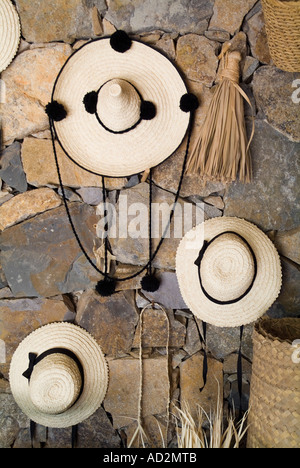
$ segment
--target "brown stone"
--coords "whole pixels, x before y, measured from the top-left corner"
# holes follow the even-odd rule
[[[216,207],[221,210],[225,209],[224,208],[224,203],[223,199],[219,196],[208,196],[210,197],[205,197],[203,201],[208,204]]]
[[[214,13],[210,21],[209,30],[224,30],[228,32],[232,35],[239,29],[245,16],[255,4],[257,0],[245,0],[242,2],[239,0],[215,0],[214,7],[213,11]]]
[[[142,319],[143,321],[142,328],[143,332],[142,337],[142,348],[153,347],[167,347],[167,343],[169,342],[169,347],[175,347],[180,348],[184,346],[185,342],[185,326],[175,319],[174,318],[173,310],[166,311],[166,315],[161,309],[155,309],[149,308],[144,311]],[[140,339],[141,317],[136,330],[133,346],[135,348],[140,348]],[[168,325],[169,327],[169,338],[168,335]]]
[[[299,102],[292,97],[295,90],[295,84],[300,80],[300,73],[290,73],[271,66],[262,66],[255,72],[253,80],[253,92],[256,100],[257,108],[261,111],[268,121],[275,129],[283,134],[292,141],[300,142],[299,107]]]
[[[7,376],[8,369],[13,353],[21,341],[30,333],[41,326],[52,322],[63,321],[68,311],[67,307],[61,299],[44,299],[40,298],[31,299],[25,298],[23,299],[6,299],[0,300],[0,321],[1,325],[0,332],[0,338],[5,344],[5,362],[0,363],[0,371]]]
[[[79,425],[77,435],[76,448],[86,448],[109,449],[118,449],[121,445],[121,440],[119,435],[113,428],[109,419],[103,408],[101,406],[93,415]],[[62,429],[48,428],[47,433],[46,445],[45,448],[71,448],[71,428]]]
[[[282,256],[281,258],[282,274],[282,286],[280,294],[277,301],[283,308],[285,312],[284,316],[299,316],[300,302],[300,292],[299,288],[300,280],[300,267]]]
[[[198,328],[194,319],[190,318],[188,321],[186,336],[186,342],[183,348],[190,356],[194,354],[202,349],[202,345],[200,339]]]
[[[59,181],[53,151],[51,140],[44,140],[29,137],[25,139],[22,145],[22,150],[21,154],[23,166],[25,171],[28,183],[38,187],[46,185],[59,185]],[[63,184],[68,187],[102,187],[101,177],[82,169],[69,159],[65,154],[58,143],[56,141],[56,148]],[[105,184],[108,190],[114,190],[123,188],[127,182],[127,178],[106,178]]]
[[[30,218],[38,214],[57,207],[61,205],[62,201],[55,191],[49,188],[41,188],[20,194],[19,194],[0,206],[0,230],[3,230],[26,219]]]
[[[177,45],[177,64],[184,74],[189,80],[200,82],[206,86],[211,87],[215,79],[218,63],[218,59],[216,54],[217,50],[216,43],[207,39],[206,37],[193,34],[189,34],[179,38]]]
[[[170,35],[164,34],[161,39],[159,39],[156,43],[156,47],[166,55],[172,60],[174,61],[176,57],[176,53],[174,41]]]
[[[187,0],[156,0],[151,2],[148,0],[114,0],[108,0],[108,9],[105,18],[114,24],[117,29],[122,29],[129,33],[138,33],[159,30],[173,32],[183,34],[190,32],[198,34],[203,34],[207,29],[209,20],[212,14],[213,0],[199,0],[195,1]]]
[[[17,0],[17,4],[22,20],[22,34],[28,42],[42,42],[63,41],[71,43],[77,37],[89,37],[93,36],[92,20],[91,15],[91,9],[87,8],[86,3],[82,0],[53,0],[51,3],[51,10],[50,12],[48,3],[41,0],[33,0],[29,3],[25,0]]]
[[[275,236],[274,243],[281,255],[282,255],[300,265],[300,227],[287,231],[278,232]]]
[[[264,16],[262,10],[249,18],[245,25],[244,30],[247,34],[251,49],[252,55],[262,63],[265,64],[271,64],[271,58],[268,45],[268,40],[266,32]]]
[[[151,292],[142,290],[142,294],[151,302],[155,302],[159,304],[168,309],[183,309],[187,308],[180,291],[176,273],[172,272],[161,272],[156,274],[159,281],[159,287],[157,291]]]
[[[0,241],[1,249],[1,264],[7,281],[15,297],[36,297],[43,296],[48,297],[56,295],[85,289],[96,281],[99,276],[87,262],[81,251],[71,228],[64,206],[60,206],[16,225],[6,229],[1,235]],[[70,213],[82,244],[89,255],[93,258],[93,241],[95,237],[95,226],[97,219],[94,208],[82,203],[77,202],[69,204]]]
[[[26,136],[33,133],[45,130],[49,127],[49,121],[44,109],[44,107],[51,99],[52,88],[56,77],[62,66],[71,53],[71,46],[64,44],[58,44],[54,43],[49,47],[38,48],[30,50],[26,50],[17,56],[10,66],[1,74],[1,78],[4,82],[6,86],[6,97],[5,101],[1,106],[1,123],[4,143],[17,139],[22,139]]]
[[[153,178],[156,184],[161,188],[169,190],[174,193],[177,192],[180,175],[182,171],[183,162],[185,154],[184,144],[174,155],[169,158],[158,168],[154,169],[153,174]],[[212,193],[218,192],[223,190],[226,186],[221,182],[211,182],[209,181],[205,183],[197,174],[185,174],[180,192],[181,198],[186,198],[195,195],[202,197],[208,196]]]
[[[121,356],[127,353],[131,350],[136,326],[138,321],[138,316],[135,305],[134,297],[132,292],[119,292],[109,297],[102,297],[92,290],[88,290],[79,298],[76,320],[78,324],[90,332],[97,340],[101,346],[105,354],[115,356]]]
[[[240,217],[254,223],[265,231],[273,230],[286,231],[296,228],[299,224],[299,200],[297,200],[297,187],[299,187],[299,173],[297,160],[299,153],[300,145],[287,139],[280,133],[274,130],[266,121],[256,120],[254,138],[251,145],[251,152],[253,167],[253,181],[249,184],[243,184],[237,181],[229,185],[224,197],[225,206],[224,215]],[[264,93],[270,93],[265,88]]]
[[[117,257],[117,261],[124,263],[129,263],[135,265],[145,265],[149,259],[149,245],[148,234],[149,214],[148,210],[149,200],[149,185],[146,183],[142,183],[129,189],[122,191],[116,207],[117,219],[116,230],[111,232],[110,239],[113,254]],[[183,234],[184,230],[188,228],[188,222],[191,230],[193,222],[202,220],[204,215],[201,209],[192,204],[179,199],[177,208],[171,224],[169,232],[167,232],[162,245],[153,262],[153,266],[157,268],[175,269],[175,257],[177,248]],[[173,208],[175,196],[154,186],[153,189],[153,214],[152,218],[153,226],[152,232],[153,252],[155,251],[168,224],[170,217],[170,210]],[[184,215],[190,208],[185,225],[183,224]]]
[[[189,407],[193,417],[197,422],[198,406],[201,406],[208,415],[217,409],[218,400],[222,402],[223,386],[223,364],[209,357],[208,360],[208,371],[206,384],[202,392],[199,392],[203,385],[203,376],[202,372],[203,366],[203,354],[197,353],[190,358],[181,363],[180,370],[181,406],[185,402]]]
[[[140,362],[138,359],[124,358],[125,359],[108,360],[110,380],[107,394],[103,403],[105,410],[112,415],[113,425],[116,429],[131,424],[138,416],[138,406],[140,390]],[[156,358],[143,359],[142,364],[143,375],[142,400],[142,416],[146,417],[150,415],[162,414],[166,414],[169,395],[169,381],[166,357],[158,357]]]

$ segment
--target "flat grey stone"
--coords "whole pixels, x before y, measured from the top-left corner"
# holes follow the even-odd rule
[[[25,174],[22,166],[21,157],[21,145],[19,142],[15,142],[0,153],[0,178],[9,186],[15,189],[19,192],[25,192],[27,189],[27,182]]]
[[[253,181],[248,184],[243,184],[238,181],[231,184],[226,192],[224,199],[225,205],[224,215],[243,218],[256,224],[265,231],[273,230],[286,231],[296,228],[299,224],[300,219],[299,215],[300,201],[299,197],[300,175],[300,144],[290,141],[266,122],[258,119],[255,125],[255,135],[251,147],[251,151],[253,167]]]

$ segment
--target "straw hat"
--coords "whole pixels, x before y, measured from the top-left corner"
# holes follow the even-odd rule
[[[279,295],[282,280],[280,258],[274,246],[268,237],[256,226],[242,219],[230,217],[221,217],[208,220],[188,232],[182,240],[177,251],[176,262],[176,271],[180,288],[183,298],[190,309],[197,317],[206,322],[219,327],[236,327],[253,322],[267,311]]]
[[[65,153],[78,165],[92,172],[106,176],[123,177],[142,172],[161,163],[175,151],[184,139],[190,120],[189,108],[181,105],[181,99],[188,95],[186,86],[178,71],[166,57],[146,44],[130,39],[123,31],[118,31],[110,38],[97,39],[82,46],[67,60],[60,72],[54,85],[51,102],[45,110],[53,121],[57,138]]]
[[[26,337],[19,345],[12,358],[10,369],[10,384],[13,396],[24,413],[34,422],[49,427],[63,428],[76,425],[91,416],[101,404],[106,394],[108,383],[108,367],[101,349],[93,337],[81,327],[68,323],[63,322],[46,325],[38,329]]]
[[[1,0],[0,5],[0,72],[6,69],[13,59],[17,52],[19,44],[21,32],[20,24],[18,15],[16,10],[10,0]]]

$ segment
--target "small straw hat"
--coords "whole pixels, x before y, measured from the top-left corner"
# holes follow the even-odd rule
[[[182,296],[190,310],[200,319],[206,322],[219,327],[235,327],[245,325],[255,321],[269,309],[280,293],[282,280],[280,259],[276,249],[271,241],[259,228],[245,220],[231,217],[221,217],[208,220],[188,232],[182,240],[178,248],[176,259],[176,271]]]
[[[60,106],[61,115],[53,119],[56,136],[65,153],[78,165],[94,173],[114,177],[123,177],[142,172],[161,163],[177,149],[183,140],[188,129],[190,118],[189,111],[182,108],[181,103],[182,97],[188,95],[186,86],[181,76],[170,60],[153,48],[136,40],[132,40],[122,31],[118,31],[110,38],[101,38],[87,43],[80,48],[66,61],[55,82],[50,105],[46,110],[50,118],[52,117],[51,106]],[[123,39],[126,47],[120,48]]]
[[[13,356],[10,367],[10,384],[12,393],[17,403],[24,413],[33,421],[44,426],[59,428],[74,426],[88,418],[96,411],[101,404],[106,394],[108,383],[108,368],[103,352],[93,337],[81,327],[68,323],[63,322],[46,325],[31,333],[20,343]]]
[[[0,73],[7,68],[15,56],[17,52],[20,40],[21,31],[18,13],[13,5],[10,0],[1,0],[0,5]]]

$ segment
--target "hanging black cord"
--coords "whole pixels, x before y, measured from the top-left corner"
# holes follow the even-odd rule
[[[185,172],[189,150],[194,118],[194,111],[192,111],[190,117],[188,129],[188,133],[186,151],[183,163],[182,171],[172,210],[171,209],[169,220],[162,236],[153,254],[145,266],[140,270],[134,274],[124,278],[117,278],[111,277],[106,273],[100,270],[95,264],[86,251],[78,235],[71,216],[62,180],[55,143],[57,136],[52,118],[49,118],[50,127],[52,143],[56,166],[64,203],[69,221],[74,235],[83,254],[94,269],[101,275],[108,279],[111,279],[120,282],[129,280],[137,277],[151,265],[162,245],[166,234],[173,218],[180,193]]]
[[[105,236],[104,240],[105,246],[105,266],[104,275],[106,279],[108,276],[108,222],[106,222],[104,228]],[[106,193],[105,182],[105,178],[106,177],[102,176],[102,189],[104,208],[104,217],[108,217],[107,205],[106,204]]]
[[[148,232],[149,240],[149,257],[148,274],[151,275],[152,273],[152,211],[153,187],[152,168],[150,168],[149,179],[149,234]]]
[[[237,368],[238,387],[239,399],[239,420],[240,418],[241,420],[243,411],[242,410],[242,398],[243,394],[242,389],[242,376],[243,372],[242,367],[242,342],[243,336],[244,326],[240,326],[240,342],[238,355]]]

